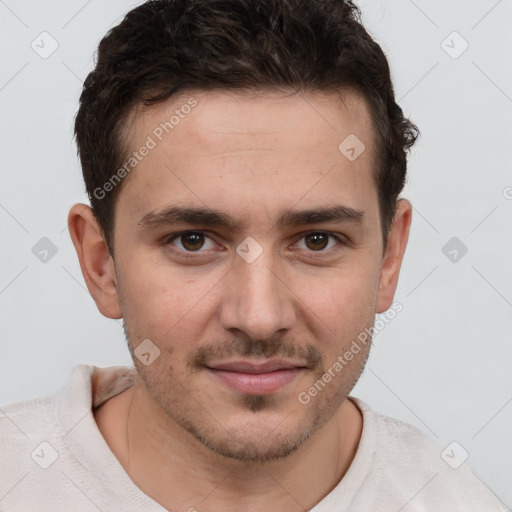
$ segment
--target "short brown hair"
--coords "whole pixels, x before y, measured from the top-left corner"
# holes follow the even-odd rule
[[[75,123],[75,135],[85,183],[92,207],[112,256],[115,205],[122,183],[100,198],[97,192],[125,161],[127,149],[123,147],[121,136],[123,125],[134,108],[141,103],[147,106],[163,102],[177,93],[191,89],[210,90],[279,89],[332,92],[351,87],[364,95],[371,108],[377,153],[374,177],[378,191],[380,219],[384,246],[394,217],[397,199],[405,184],[408,151],[419,135],[417,127],[405,117],[395,100],[388,62],[381,48],[362,26],[360,9],[351,0],[151,0],[135,8],[100,41],[95,69],[85,79]]]

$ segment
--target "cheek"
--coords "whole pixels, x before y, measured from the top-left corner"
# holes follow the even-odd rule
[[[163,247],[153,250],[153,255],[136,256],[136,251],[123,253],[131,254],[130,261],[122,261],[122,269],[134,269],[121,271],[123,314],[130,322],[134,336],[134,343],[147,337],[159,340],[161,344],[182,340],[189,350],[221,308],[223,300],[229,298],[223,290],[223,277],[228,267],[198,266],[181,267],[165,259],[162,255]],[[378,267],[369,250],[354,251],[333,268],[297,266],[281,276],[287,282],[290,291],[284,300],[292,301],[299,314],[298,324],[309,324],[310,329],[316,332],[320,339],[325,337],[329,330],[344,339],[353,333],[354,329],[363,329],[374,312],[378,281]]]
[[[310,271],[302,273],[298,271],[293,288],[304,303],[312,308],[316,312],[321,312],[333,322],[357,322],[366,317],[376,301],[378,286],[378,266],[366,255],[362,255],[344,261],[336,268],[325,270]]]
[[[182,340],[190,349],[190,343],[197,338],[197,333],[211,314],[211,302],[215,285],[219,280],[221,275],[218,271],[206,272],[194,271],[191,267],[185,270],[180,270],[175,266],[147,261],[131,262],[127,268],[139,269],[135,272],[125,272],[121,284],[120,290],[124,318],[131,325],[135,343],[140,339],[148,338],[158,340],[162,346],[170,340]]]
[[[357,339],[373,321],[376,310],[378,271],[372,266],[361,263],[346,265],[342,268],[338,268],[328,275],[314,278],[310,275],[299,278],[294,289],[299,290],[300,304],[302,320],[313,334],[324,353],[324,362],[327,366],[350,347],[353,340]]]

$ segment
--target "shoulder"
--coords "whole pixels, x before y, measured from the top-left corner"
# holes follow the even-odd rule
[[[47,487],[51,482],[45,479],[41,480],[37,475],[47,477],[53,473],[48,473],[50,467],[57,459],[62,450],[59,441],[62,437],[56,415],[57,393],[38,398],[0,406],[0,497],[4,506],[10,506],[12,510],[19,510],[18,506],[21,502],[28,507],[37,508],[37,503],[33,503],[33,495],[38,493],[40,487]]]
[[[0,472],[4,474],[17,468],[24,469],[31,466],[34,462],[41,467],[47,464],[62,443],[67,425],[65,420],[74,416],[80,403],[90,404],[90,376],[95,367],[84,365],[78,365],[73,369],[71,377],[66,385],[54,393],[32,399],[0,406]],[[46,455],[51,456],[43,461]]]
[[[28,400],[21,401],[0,406],[0,446],[7,445],[17,440],[24,440],[44,436],[52,436],[59,435],[58,423],[55,416],[58,397],[58,393],[55,393]]]
[[[375,435],[375,450],[373,464],[368,480],[369,485],[380,489],[381,495],[405,506],[404,510],[417,510],[417,507],[426,507],[430,510],[471,511],[479,511],[483,510],[500,512],[504,510],[495,496],[472,471],[467,464],[467,453],[461,444],[455,442],[442,446],[416,427],[403,421],[371,410],[365,402],[355,398],[356,403],[362,410],[364,419],[375,429],[370,434]]]

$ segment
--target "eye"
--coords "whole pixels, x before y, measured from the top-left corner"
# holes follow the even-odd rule
[[[199,250],[205,247],[205,240],[210,240],[209,248],[207,244],[206,249],[212,249],[215,245],[211,239],[204,233],[200,231],[188,231],[175,234],[168,238],[165,243],[177,248],[181,252],[206,252]],[[177,244],[173,243],[177,241]]]
[[[306,250],[310,252],[326,252],[331,249],[337,244],[335,242],[329,246],[329,238],[338,242],[338,244],[344,244],[341,238],[335,235],[325,232],[311,232],[304,235],[301,239],[305,241],[305,244],[304,244]],[[304,248],[304,247],[299,247],[300,249]]]
[[[207,235],[201,231],[185,231],[171,235],[163,241],[164,245],[168,245],[172,247],[173,252],[177,253],[181,256],[188,258],[200,257],[216,247],[215,242]],[[342,238],[328,232],[317,231],[304,234],[300,239],[301,243],[297,244],[295,247],[310,253],[327,253],[334,249],[335,250],[336,245],[341,246],[346,245]]]

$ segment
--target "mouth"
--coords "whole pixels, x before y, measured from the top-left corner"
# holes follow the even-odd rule
[[[307,370],[307,366],[303,364],[277,359],[257,363],[253,361],[245,361],[241,360],[226,362],[210,363],[205,366],[206,370],[214,377],[218,379],[225,385],[234,390],[244,394],[253,395],[264,395],[273,393],[290,383],[302,373]]]

